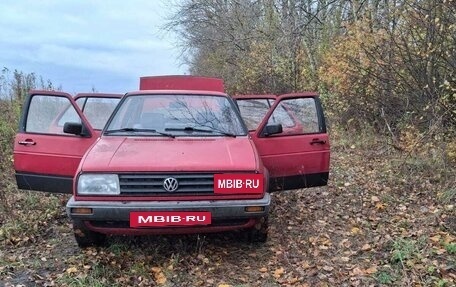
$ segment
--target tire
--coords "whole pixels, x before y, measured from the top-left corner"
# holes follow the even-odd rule
[[[251,243],[263,243],[267,241],[268,235],[268,218],[267,216],[259,219],[255,226],[247,231],[247,240]]]
[[[106,235],[104,234],[92,231],[87,228],[83,221],[79,220],[74,220],[73,223],[73,229],[75,238],[77,243],[79,247],[83,248],[93,246],[103,246],[106,240]]]

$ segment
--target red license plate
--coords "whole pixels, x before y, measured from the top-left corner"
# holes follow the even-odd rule
[[[178,226],[188,226],[207,225],[211,224],[211,213],[205,211],[199,212],[130,212],[130,227],[155,227]]]
[[[214,193],[219,194],[249,193],[255,193],[253,194],[263,193],[264,186],[263,179],[264,179],[262,174],[214,174]]]

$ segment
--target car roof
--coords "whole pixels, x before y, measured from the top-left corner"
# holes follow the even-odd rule
[[[215,91],[199,90],[141,90],[139,91],[129,92],[126,94],[127,96],[144,95],[165,95],[163,94],[170,95],[200,95],[215,96],[219,96],[228,97],[228,95],[224,93]]]
[[[242,95],[239,94],[231,96],[235,99],[276,99],[277,97],[276,95],[272,94],[246,94]]]
[[[202,90],[222,92],[222,94],[225,90],[224,87],[224,83],[221,78],[207,77],[198,76],[190,75],[168,75],[164,76],[148,76],[140,77],[140,90]]]
[[[320,95],[316,92],[310,92],[306,91],[308,92],[299,92],[283,94],[278,95],[270,94],[254,94],[238,95],[234,95],[233,98],[237,100],[248,99],[277,99],[280,97],[298,97],[302,96],[306,97],[315,97]]]
[[[315,97],[320,95],[316,92],[297,92],[295,93],[281,94],[280,97],[295,97],[304,96]]]
[[[79,93],[73,98],[78,99],[76,98],[87,97],[105,98],[119,98],[123,97],[124,94],[108,93]]]

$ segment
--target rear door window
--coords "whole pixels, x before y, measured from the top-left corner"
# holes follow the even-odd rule
[[[237,99],[237,104],[239,108],[241,116],[243,119],[249,131],[256,130],[259,125],[270,108],[273,105],[274,101],[273,99]]]
[[[85,98],[78,98],[76,102],[83,112],[85,116],[94,129],[98,129],[99,130],[103,129],[107,121],[116,107],[120,100],[119,98],[112,98],[90,97]]]

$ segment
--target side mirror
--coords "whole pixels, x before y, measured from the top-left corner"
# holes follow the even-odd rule
[[[269,125],[265,126],[263,134],[265,136],[273,135],[274,134],[278,134],[283,132],[283,129],[281,124],[272,124],[274,125]]]
[[[72,122],[67,122],[64,124],[63,131],[64,133],[76,135],[84,136],[83,130],[84,128],[82,123]]]

